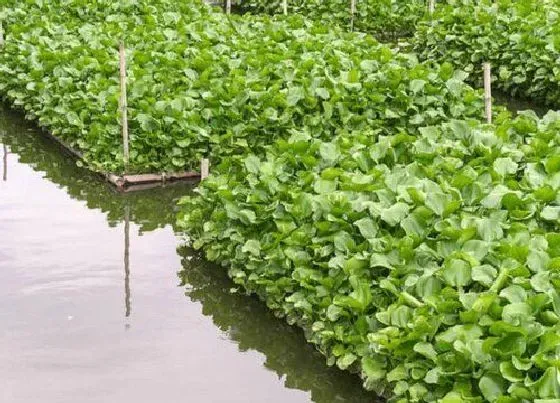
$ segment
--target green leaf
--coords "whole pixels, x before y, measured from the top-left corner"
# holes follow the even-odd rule
[[[405,218],[409,210],[409,206],[405,203],[399,202],[386,209],[382,210],[381,215],[381,219],[387,223],[392,226],[396,226],[401,221]]]
[[[366,217],[354,222],[354,224],[359,230],[362,236],[366,239],[374,239],[377,234],[378,228],[376,223],[371,219]]]
[[[254,174],[258,174],[260,171],[260,166],[261,162],[259,158],[253,155],[250,155],[245,158],[245,164],[247,171]]]
[[[483,376],[479,382],[479,387],[484,397],[487,401],[492,402],[496,401],[499,397],[503,395],[505,391],[505,388],[503,380],[497,376]]]
[[[546,206],[541,212],[540,216],[545,220],[551,221],[560,222],[560,206]]]
[[[437,357],[437,353],[432,344],[424,342],[419,342],[414,345],[413,350],[418,353],[424,356],[434,362],[436,362]]]
[[[442,271],[443,277],[448,284],[453,286],[462,287],[468,285],[471,281],[471,273],[472,271],[468,263],[463,260],[457,259],[453,259],[446,263]]]
[[[260,254],[261,249],[261,245],[259,241],[255,240],[247,240],[242,249],[243,253],[251,253],[252,255],[259,256]]]
[[[378,361],[371,357],[364,357],[362,360],[362,369],[363,375],[372,381],[380,380],[384,377],[386,373],[385,366],[382,362]]]
[[[493,168],[495,172],[502,176],[511,175],[517,173],[518,166],[509,156],[504,158],[497,158],[494,162]]]

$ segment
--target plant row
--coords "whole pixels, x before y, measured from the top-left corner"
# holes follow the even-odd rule
[[[490,62],[494,70],[494,86],[512,96],[526,98],[549,105],[560,105],[560,68],[558,64],[560,57],[560,29],[559,21],[560,9],[557,0],[527,1],[499,0],[478,2],[466,1],[457,1],[447,5],[439,5],[432,21],[425,21],[418,25],[418,30],[413,39],[414,49],[422,60],[448,61],[470,73],[472,82],[480,82],[482,62]]]
[[[351,2],[347,0],[287,0],[288,13],[297,13],[315,21],[319,21],[324,24],[341,26],[345,29],[351,29],[371,33],[380,38],[386,39],[409,36],[414,33],[416,24],[427,14],[427,4],[425,0],[414,0],[410,1],[396,0],[355,0],[354,17],[351,11]],[[283,0],[240,0],[240,8],[242,12],[277,14],[283,13]]]
[[[372,129],[340,134],[328,142],[300,132],[267,148],[266,157],[250,156],[229,159],[221,174],[206,179],[198,189],[198,195],[183,199],[179,222],[194,247],[204,251],[205,257],[226,267],[232,280],[248,292],[260,296],[273,311],[305,329],[308,340],[327,356],[330,364],[361,372],[366,387],[392,396],[391,402],[545,402],[560,398],[558,346],[560,342],[560,143],[560,114],[550,112],[542,121],[529,112],[514,119],[500,118],[497,126],[482,125],[475,121],[456,120],[421,128],[418,135],[406,131],[384,135]]]
[[[311,23],[300,16],[293,16],[281,22],[265,17],[228,17],[196,2],[138,1],[115,2],[103,0],[92,5],[82,0],[57,0],[50,2],[19,2],[1,13],[7,40],[0,54],[0,94],[58,137],[82,151],[89,168],[122,173],[123,165],[119,107],[118,41],[123,39],[127,49],[130,150],[130,172],[159,172],[197,169],[201,157],[208,156],[214,164],[231,155],[243,154],[297,131],[316,137],[330,138],[337,133],[375,127],[383,134],[392,134],[404,130],[414,133],[419,126],[438,123],[448,117],[481,116],[481,96],[463,83],[463,76],[454,72],[450,64],[431,66],[418,62],[412,54],[400,54],[364,35],[343,32],[335,28]]]

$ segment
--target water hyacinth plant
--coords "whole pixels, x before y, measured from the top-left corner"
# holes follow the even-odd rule
[[[439,123],[448,117],[480,117],[482,108],[481,96],[465,84],[449,64],[434,67],[419,63],[414,55],[399,53],[363,34],[347,33],[335,28],[312,23],[300,16],[293,16],[282,22],[265,17],[228,17],[199,2],[131,1],[115,2],[104,0],[91,5],[79,0],[59,0],[50,2],[20,2],[2,11],[7,41],[0,55],[0,93],[7,101],[20,108],[59,138],[81,151],[88,166],[95,170],[120,172],[124,170],[120,129],[119,99],[118,42],[123,39],[127,48],[130,149],[129,172],[172,172],[198,169],[201,157],[209,157],[214,164],[229,156],[258,150],[278,138],[287,138],[293,129],[302,130],[314,136],[329,138],[338,132],[378,126],[387,134],[405,130],[413,132],[422,125]]]
[[[196,196],[184,198],[178,224],[187,232],[191,244],[209,259],[224,265],[233,281],[249,293],[257,294],[279,315],[305,329],[308,340],[327,356],[329,363],[361,373],[366,387],[388,395],[394,402],[550,402],[560,398],[558,363],[560,296],[560,114],[551,112],[541,120],[529,112],[514,119],[502,118],[495,127],[461,119],[422,128],[417,136],[403,132],[390,135],[360,131],[344,133],[329,141],[318,140],[300,132],[267,148],[266,157],[253,155],[228,161],[228,167],[202,183]]]

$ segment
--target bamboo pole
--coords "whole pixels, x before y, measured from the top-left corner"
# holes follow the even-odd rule
[[[434,13],[435,9],[435,0],[428,0],[428,11],[431,16]]]
[[[120,98],[121,120],[121,124],[123,143],[123,157],[126,171],[129,161],[129,141],[128,128],[127,105],[127,91],[126,58],[126,54],[125,47],[122,41],[119,48],[120,74]]]
[[[354,22],[356,7],[356,0],[351,0],[350,5],[351,20],[350,23],[350,31],[353,32],[354,30]]]
[[[209,159],[205,158],[204,157],[201,161],[201,170],[200,179],[202,180],[206,179],[209,175]]]
[[[287,0],[283,0],[283,11],[284,15],[288,15],[288,2]]]
[[[231,14],[231,0],[226,0],[226,14]]]
[[[131,312],[130,295],[130,264],[129,253],[130,239],[129,235],[130,227],[130,209],[128,204],[126,203],[124,213],[124,258],[125,280],[125,316],[129,317]]]
[[[492,123],[492,106],[491,83],[491,67],[490,63],[483,63],[484,79],[484,90],[485,112],[486,118],[488,123]]]

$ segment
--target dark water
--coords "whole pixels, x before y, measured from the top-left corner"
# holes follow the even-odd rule
[[[493,94],[494,102],[498,105],[504,106],[515,114],[518,112],[530,110],[534,111],[538,116],[542,117],[548,112],[550,108],[545,107],[544,105],[535,103],[531,101],[525,99],[513,98],[508,95],[498,91],[495,91]]]
[[[0,108],[0,403],[134,403],[309,402],[373,402],[375,397],[363,391],[358,377],[325,366],[324,359],[309,346],[300,332],[272,316],[259,301],[229,292],[231,285],[223,270],[210,266],[188,250],[176,251],[179,240],[172,227],[175,199],[190,191],[189,186],[179,185],[153,191],[122,195],[84,170],[18,116]],[[128,231],[128,262],[125,257]]]

